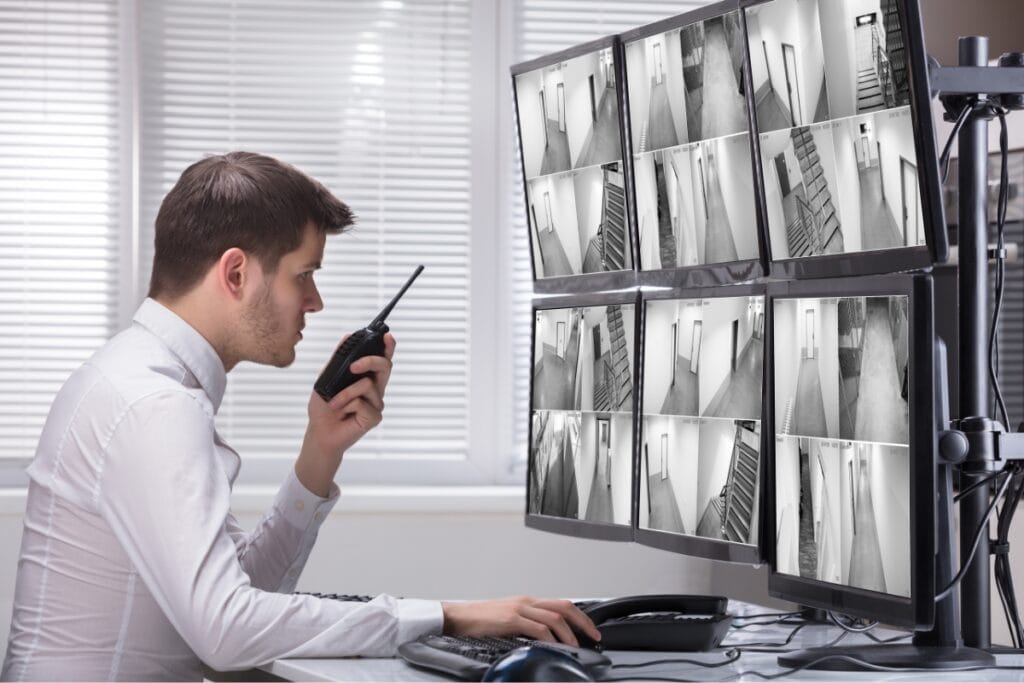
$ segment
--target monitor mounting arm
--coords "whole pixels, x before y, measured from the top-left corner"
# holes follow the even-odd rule
[[[958,300],[960,365],[958,382],[960,389],[959,421],[954,425],[940,423],[938,462],[958,467],[961,487],[969,487],[1005,467],[1007,459],[1024,459],[1024,435],[1006,433],[999,424],[987,416],[991,390],[988,373],[987,331],[990,321],[987,309],[989,281],[988,216],[988,125],[995,107],[1024,110],[1024,54],[1010,52],[1002,56],[997,67],[988,66],[988,38],[976,36],[959,38],[959,66],[945,67],[930,59],[929,75],[931,96],[939,96],[946,110],[946,120],[955,120],[962,113],[966,115],[959,137],[959,289]],[[961,629],[964,646],[991,649],[990,583],[990,551],[988,535],[984,533],[960,587]],[[960,555],[969,552],[976,529],[986,523],[990,495],[987,487],[979,486],[960,501]]]

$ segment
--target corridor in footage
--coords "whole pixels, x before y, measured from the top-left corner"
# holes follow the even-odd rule
[[[701,119],[700,139],[711,139],[738,132],[747,129],[746,106],[738,80],[740,74],[739,65],[734,63],[731,55],[724,25],[725,18],[718,17],[705,22],[704,71],[703,79],[704,93],[704,103]],[[742,34],[737,31],[735,40],[739,40]],[[692,133],[690,139],[696,139]]]
[[[818,351],[816,347],[813,358],[801,358],[796,397],[794,406],[792,427],[790,433],[802,436],[828,437],[823,397],[819,372]]]
[[[650,507],[650,519],[649,528],[678,533],[687,533],[683,523],[672,484],[671,475],[662,480],[660,472],[648,476],[648,487]]]
[[[721,189],[717,159],[713,153],[705,156],[706,166],[703,170],[706,175],[705,182],[707,220],[706,225],[704,263],[722,263],[736,261],[738,257],[730,221]]]
[[[889,304],[886,298],[868,298],[864,331],[863,351],[853,438],[857,440],[901,444],[908,443],[908,431],[909,417],[907,400],[902,396],[903,378],[903,369],[897,367],[896,354],[893,340],[894,332],[890,319]]]
[[[578,406],[574,395],[579,351],[579,324],[572,324],[564,352],[564,357],[559,357],[555,347],[546,343],[542,344],[542,356],[535,362],[534,375],[534,383],[533,410],[571,410]]]
[[[546,139],[546,144],[540,171],[541,176],[569,170],[571,166],[567,133],[559,129],[559,124],[557,120],[552,120],[545,117]]]
[[[873,47],[872,33],[879,30],[877,24],[866,24],[855,28],[855,40],[857,60],[857,113],[866,113],[882,109],[886,107],[876,67],[876,59]]]
[[[607,452],[607,445],[601,447],[599,444],[598,455],[595,459],[593,478],[588,502],[584,518],[588,521],[612,523],[614,518],[611,483],[609,476],[610,463]]]
[[[662,76],[662,82],[658,83],[658,76],[654,75],[651,79],[651,88],[649,118],[647,129],[647,142],[646,149],[655,150],[678,145],[679,141],[673,120],[671,105],[667,91],[667,81]],[[657,70],[660,65],[654,66]]]
[[[760,419],[763,358],[763,346],[758,338],[751,336],[736,361],[736,369],[729,373],[704,412],[704,416],[717,417],[726,417],[738,419]]]
[[[862,248],[866,250],[871,249],[884,249],[902,246],[903,241],[886,198],[884,199],[880,166],[877,162],[873,166],[859,169],[859,178],[862,236]]]
[[[681,355],[677,355],[675,361],[675,368],[674,383],[669,387],[664,401],[659,412],[663,414],[698,416],[698,378],[696,373],[691,371],[691,360]]]
[[[568,275],[572,274],[572,268],[557,232],[553,229],[542,229],[535,231],[539,244],[542,270],[544,277]]]
[[[855,463],[851,460],[848,464],[848,476],[856,479],[856,492],[851,502],[853,506],[853,534],[849,572],[849,584],[856,587],[883,592],[887,591],[882,562],[881,553],[870,484],[869,460],[863,456],[857,461],[856,474],[853,473]]]
[[[605,163],[621,158],[618,108],[614,83],[610,80],[600,96],[600,101],[597,106],[597,119],[593,122],[592,127],[578,160],[574,167],[579,168]]]
[[[810,457],[808,451],[801,451],[799,456],[800,476],[799,533],[799,560],[800,576],[807,578],[818,578],[818,564],[817,541],[815,537],[814,503],[811,492]]]

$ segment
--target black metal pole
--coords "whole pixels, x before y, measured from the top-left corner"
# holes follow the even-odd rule
[[[961,418],[987,417],[990,392],[988,373],[987,338],[990,321],[987,310],[988,287],[988,237],[987,198],[988,116],[973,114],[966,122],[959,137],[959,397]],[[982,537],[971,565],[961,584],[962,635],[965,646],[986,649],[990,648],[990,560],[989,537],[986,532]],[[988,486],[981,486],[960,501],[960,539],[961,563],[969,551],[976,531],[984,521],[990,498]],[[973,36],[959,38],[959,62],[961,66],[985,66],[988,61],[988,38]],[[972,453],[961,469],[961,487],[966,487],[983,477],[991,466],[984,453]]]

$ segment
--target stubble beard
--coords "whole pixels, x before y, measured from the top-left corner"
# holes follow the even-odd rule
[[[273,300],[270,283],[268,281],[261,293],[243,312],[244,334],[250,343],[251,349],[247,359],[259,364],[270,365],[277,367],[287,367],[295,360],[294,346],[282,347],[281,342],[282,324],[276,310]]]

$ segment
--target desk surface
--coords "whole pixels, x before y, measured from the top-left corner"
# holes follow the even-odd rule
[[[400,659],[378,659],[348,658],[344,659],[302,659],[280,660],[261,670],[276,676],[291,681],[451,681],[455,679],[411,667]],[[627,678],[634,676],[710,681],[763,681],[763,677],[748,673],[754,671],[767,675],[785,671],[777,663],[777,655],[786,650],[775,652],[743,652],[737,661],[719,668],[707,668],[685,663],[657,664],[641,668],[612,669],[608,678]],[[979,680],[1024,681],[1024,655],[998,655],[997,665],[1023,667],[1019,671],[993,669],[969,672],[914,672],[906,673],[801,671],[785,677],[799,680],[827,680],[836,679],[868,681],[887,680],[912,681],[975,681]],[[730,630],[720,649],[711,652],[695,653],[607,652],[614,665],[633,664],[662,659],[689,659],[710,663],[724,661],[728,648],[781,643],[794,631],[795,625],[766,624]],[[801,629],[786,649],[796,649],[828,645],[843,633],[837,626],[814,624]],[[772,610],[730,601],[730,612],[738,616],[737,624],[754,624],[742,618]],[[848,632],[837,645],[847,646],[873,643],[867,636]],[[877,630],[876,636],[884,638],[901,635],[898,631]]]

